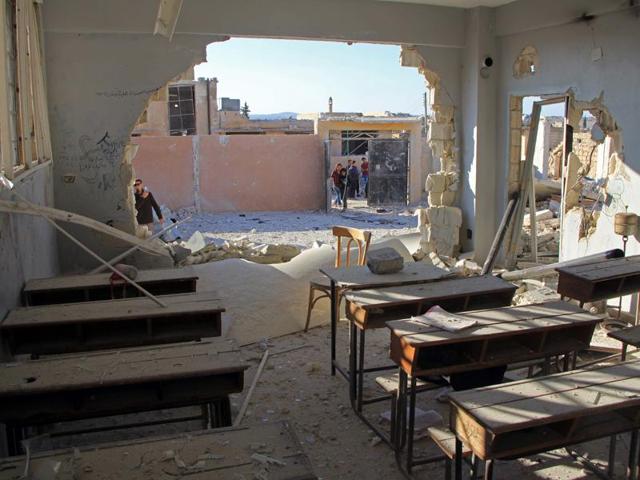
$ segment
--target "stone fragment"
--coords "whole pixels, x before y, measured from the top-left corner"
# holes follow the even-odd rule
[[[396,273],[402,270],[404,266],[404,259],[397,251],[390,247],[386,247],[375,250],[369,252],[367,256],[367,265],[370,271],[375,274],[385,274]]]

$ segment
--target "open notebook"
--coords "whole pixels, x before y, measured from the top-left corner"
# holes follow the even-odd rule
[[[450,313],[436,305],[432,307],[423,315],[412,317],[412,320],[418,323],[452,332],[456,332],[476,325],[477,321],[472,319]]]

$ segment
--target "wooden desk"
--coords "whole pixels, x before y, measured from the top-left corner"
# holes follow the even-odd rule
[[[89,275],[75,275],[27,280],[23,289],[23,302],[25,306],[31,306],[105,300],[120,298],[137,297],[141,295],[137,289],[126,283],[112,286],[110,280],[111,272]],[[137,283],[154,295],[164,295],[196,292],[197,277],[190,268],[176,269],[141,270],[135,279]]]
[[[219,336],[221,332],[221,313],[225,311],[215,293],[169,295],[162,298],[169,307],[163,308],[145,297],[95,302],[90,302],[17,308],[11,311],[0,324],[0,333],[7,338],[11,354],[29,353],[34,355],[62,353],[197,340],[201,338]]]
[[[260,448],[252,449],[250,445],[265,445],[264,455],[283,463],[283,465],[269,465],[268,478],[272,480],[315,480],[310,464],[291,428],[283,422],[251,427],[204,431],[172,436],[106,444],[94,447],[64,450],[31,455],[30,468],[32,472],[60,463],[61,467],[58,478],[81,480],[110,479],[145,480],[157,480],[171,478],[187,478],[195,480],[205,480],[254,479],[263,466],[251,456],[261,452]],[[14,480],[21,477],[25,464],[24,456],[0,460],[0,480]]]
[[[558,268],[559,276],[559,281],[557,290],[560,295],[578,300],[583,303],[617,297],[638,292],[640,288],[640,255],[621,258],[604,260],[590,264]]]
[[[498,307],[509,305],[517,287],[511,283],[491,275],[445,280],[434,283],[358,291],[346,294],[346,303],[347,317],[361,329],[382,328],[387,321],[422,314],[434,305],[438,305],[450,312],[456,312],[476,309]]]
[[[216,426],[227,426],[231,424],[228,394],[242,392],[244,372],[249,366],[242,360],[237,347],[227,340],[214,339],[209,341],[178,344],[162,347],[151,347],[56,357],[0,365],[0,421],[5,423],[15,446],[24,427],[66,421],[194,405],[216,405],[218,415],[211,421]]]
[[[631,345],[637,348],[640,347],[640,326],[636,326],[634,327],[617,330],[612,331],[608,333],[608,336],[622,342],[622,347],[621,358],[624,362],[626,356],[628,345]]]
[[[637,430],[640,426],[640,361],[636,360],[616,365],[568,372],[537,379],[530,379],[450,394],[451,407],[450,428],[456,433],[458,445],[462,440],[480,458],[486,461],[485,478],[491,480],[493,471],[493,459],[513,459],[601,438],[628,431],[634,431],[632,442],[637,445]],[[631,447],[630,468],[632,472],[637,469],[636,448]]]
[[[460,315],[477,321],[477,325],[455,333],[438,329],[410,320],[391,321],[386,324],[391,332],[390,357],[399,367],[398,405],[395,412],[406,412],[406,401],[409,396],[409,411],[408,428],[403,414],[395,423],[401,431],[394,436],[398,439],[403,439],[406,432],[407,456],[406,469],[410,472],[413,466],[423,463],[419,460],[413,461],[413,435],[417,376],[448,375],[535,359],[542,359],[561,354],[568,354],[588,347],[595,327],[603,318],[585,312],[578,307],[564,302],[550,302],[543,304],[465,312]]]
[[[450,311],[461,311],[475,308],[510,305],[516,286],[499,278],[488,276],[451,279],[435,282],[349,292],[345,295],[347,316],[350,321],[350,347],[349,352],[350,366],[349,370],[357,375],[349,375],[351,405],[360,418],[386,442],[390,444],[390,439],[380,432],[378,428],[361,414],[363,405],[387,400],[391,397],[386,395],[368,399],[363,398],[364,374],[392,368],[396,365],[382,367],[364,368],[366,330],[384,327],[386,321],[404,318],[423,313],[432,306],[437,304]]]
[[[329,278],[330,284],[331,316],[331,374],[335,376],[336,370],[348,380],[350,375],[336,362],[336,346],[337,324],[339,314],[336,299],[346,291],[379,288],[426,283],[442,279],[452,274],[451,273],[423,262],[405,263],[403,270],[397,273],[381,275],[372,273],[366,266],[354,266],[346,268],[329,267],[320,269],[320,272]]]

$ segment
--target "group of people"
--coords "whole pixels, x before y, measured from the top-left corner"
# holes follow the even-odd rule
[[[347,198],[353,199],[358,197],[362,197],[366,198],[368,194],[368,179],[369,165],[366,157],[362,157],[360,168],[358,168],[356,160],[348,160],[348,167],[344,167],[342,163],[338,163],[333,171],[331,176],[333,183],[333,205],[346,208],[346,202]]]

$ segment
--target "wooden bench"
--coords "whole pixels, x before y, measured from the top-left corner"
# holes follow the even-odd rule
[[[53,466],[59,465],[59,472],[45,478],[88,480],[97,479],[155,480],[170,478],[187,478],[195,480],[220,480],[266,478],[273,480],[315,480],[310,463],[289,425],[282,422],[251,427],[211,430],[171,436],[105,444],[99,446],[32,454],[29,461],[31,471],[51,471]],[[0,460],[0,480],[14,480],[23,474],[26,460],[23,456]]]
[[[441,330],[410,319],[393,321],[386,323],[391,332],[390,357],[399,368],[398,398],[395,412],[404,412],[409,401],[409,420],[399,415],[397,422],[399,432],[406,432],[407,455],[406,470],[410,473],[413,467],[429,461],[413,458],[413,440],[417,379],[422,376],[447,375],[506,365],[512,363],[564,354],[566,360],[570,354],[588,347],[596,325],[603,318],[585,312],[577,306],[562,302],[550,302],[542,304],[465,312],[459,315],[477,322],[475,326],[456,332]],[[396,437],[396,449],[405,443],[404,438]],[[567,360],[564,366],[570,367]]]
[[[630,451],[629,472],[637,472],[637,430],[640,426],[640,361],[636,360],[615,365],[566,372],[537,379],[530,379],[450,394],[451,409],[450,428],[457,434],[457,443],[461,441],[468,445],[476,456],[485,461],[485,480],[491,480],[493,473],[493,461],[514,459],[626,432],[633,431]],[[460,472],[461,464],[456,459],[456,473]]]
[[[583,265],[565,267],[557,269],[559,276],[559,281],[557,290],[560,295],[584,302],[590,302],[627,295],[640,291],[640,255],[621,258],[609,259]]]
[[[456,436],[449,428],[442,426],[428,427],[428,435],[439,448],[445,456],[445,480],[451,480],[451,474],[452,460],[455,460],[456,452]],[[463,458],[469,458],[472,454],[471,449],[463,443],[462,454]],[[471,475],[475,476],[475,472],[478,466],[474,465],[472,468],[474,473]]]
[[[206,406],[209,414],[218,413],[210,422],[215,426],[227,426],[232,423],[228,395],[243,391],[244,371],[249,367],[242,359],[237,348],[228,340],[212,339],[207,341],[77,355],[70,355],[5,364],[0,364],[0,421],[6,424],[11,446],[18,446],[24,427],[67,421],[195,405]],[[207,408],[213,403],[216,409]]]
[[[112,273],[106,273],[87,275],[76,275],[34,279],[27,281],[23,289],[23,302],[25,306],[31,306],[105,300],[120,298],[137,297],[141,295],[139,290],[126,283],[120,282],[113,286],[110,280]],[[154,295],[163,295],[195,292],[198,278],[191,269],[185,268],[183,269],[171,269],[143,270],[139,271],[135,281],[148,291]]]
[[[15,355],[25,353],[35,355],[52,354],[186,341],[221,335],[221,313],[225,311],[215,293],[169,295],[162,298],[168,307],[164,308],[144,297],[105,301],[16,308],[0,324],[0,332],[7,342],[10,352]]]

